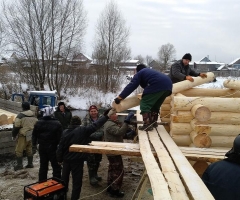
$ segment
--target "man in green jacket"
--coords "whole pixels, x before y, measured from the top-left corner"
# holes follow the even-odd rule
[[[29,168],[33,168],[33,164],[32,163],[33,159],[32,148],[32,143],[31,139],[32,137],[32,133],[34,126],[37,121],[37,119],[34,115],[34,114],[30,109],[30,104],[27,102],[23,102],[22,105],[23,112],[19,113],[16,118],[14,124],[12,132],[12,139],[15,140],[17,139],[17,143],[15,151],[17,159],[17,165],[13,167],[15,171],[22,169],[23,169],[22,159],[23,157],[23,152],[26,148],[27,159],[28,157],[28,162],[27,166],[24,167]]]

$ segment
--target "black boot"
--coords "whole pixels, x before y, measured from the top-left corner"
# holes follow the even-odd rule
[[[14,169],[15,171],[23,169],[22,158],[23,157],[18,157],[16,158],[17,162],[17,164],[18,165],[14,166]]]
[[[159,127],[158,126],[157,122],[158,118],[158,112],[151,112],[151,115],[152,121],[151,121],[153,128]]]
[[[90,170],[88,170],[89,174],[89,180],[91,185],[93,186],[98,184],[98,181],[95,177],[95,171],[93,170],[88,169]]]
[[[144,113],[143,115],[142,113],[143,121],[143,126],[139,126],[139,130],[148,131],[154,130],[153,129],[153,128],[151,124],[151,113]]]
[[[109,191],[110,197],[117,198],[123,198],[124,196],[124,192],[117,190],[115,190],[111,189],[110,193]]]
[[[27,168],[33,168],[34,167],[32,161],[33,163],[33,156],[29,156],[27,157],[28,161],[28,164],[24,167]]]
[[[99,163],[98,163],[95,170],[95,178],[97,181],[101,181],[102,179],[102,177],[98,176],[97,172],[98,172],[99,167]]]

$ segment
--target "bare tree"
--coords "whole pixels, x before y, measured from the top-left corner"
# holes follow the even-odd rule
[[[175,59],[176,53],[175,47],[171,44],[169,43],[166,44],[161,46],[161,48],[159,48],[158,55],[160,64],[162,69],[165,70],[170,66],[170,62]]]
[[[81,46],[86,27],[86,15],[83,8],[82,0],[53,0],[49,1],[43,0],[19,0],[14,2],[11,4],[3,4],[4,8],[5,25],[6,25],[8,31],[9,41],[13,47],[13,51],[17,52],[18,58],[19,68],[23,67],[21,74],[25,76],[26,80],[37,89],[44,89],[44,85],[47,84],[50,90],[57,90],[60,97],[60,90],[67,85],[71,76],[71,67],[67,66],[67,58],[71,57],[77,46]]]
[[[136,55],[138,56],[134,57],[135,60],[139,60],[140,63],[144,63],[145,61],[144,57],[141,55]]]
[[[92,57],[98,65],[103,66],[101,71],[104,76],[104,84],[103,88],[107,91],[114,91],[119,83],[118,75],[119,73],[118,67],[120,62],[124,60],[129,59],[130,51],[128,47],[129,30],[126,26],[126,23],[121,14],[115,2],[112,1],[107,4],[105,8],[101,14],[97,22],[95,37],[94,42],[94,48]]]
[[[148,66],[153,60],[152,56],[147,55],[145,59]]]

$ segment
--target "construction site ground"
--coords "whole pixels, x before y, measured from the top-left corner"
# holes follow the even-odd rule
[[[24,192],[24,186],[30,184],[34,183],[38,181],[39,159],[39,155],[35,153],[34,158],[34,168],[30,169],[25,169],[14,172],[13,168],[13,164],[15,164],[14,157],[6,157],[0,156],[0,200],[22,200]],[[110,197],[105,190],[107,186],[107,178],[108,160],[105,154],[103,157],[99,170],[99,174],[103,179],[98,185],[94,187],[89,184],[87,166],[85,162],[84,168],[83,185],[80,199],[93,200],[114,200],[115,198]],[[142,174],[144,170],[144,164],[140,162],[133,162],[128,156],[123,156],[124,168],[124,176],[122,189],[125,193],[125,196],[121,199],[126,200],[130,200],[134,192],[137,187]],[[149,182],[148,182],[145,190],[142,197],[142,200],[149,200],[153,199],[151,192],[151,187]],[[49,165],[49,169],[48,178],[52,177],[52,172],[51,165]],[[70,179],[69,188],[71,192],[72,185],[71,180]],[[28,159],[24,158],[24,165],[27,165],[27,160]],[[67,199],[70,199],[70,192],[68,192]]]

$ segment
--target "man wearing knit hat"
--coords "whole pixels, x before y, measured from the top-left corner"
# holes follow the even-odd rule
[[[176,62],[171,66],[169,76],[172,81],[172,83],[176,83],[181,81],[188,80],[192,82],[195,80],[192,77],[192,76],[195,77],[199,76],[203,78],[205,78],[208,76],[204,73],[200,73],[196,72],[189,67],[189,64],[192,59],[192,57],[190,53],[186,53],[182,58],[183,59],[179,60]]]
[[[87,159],[87,163],[89,176],[89,180],[91,185],[97,185],[99,180],[100,182],[102,179],[102,178],[98,176],[97,172],[100,165],[100,163],[102,159],[102,154],[99,154],[89,153]],[[97,106],[93,105],[92,104],[89,108],[89,112],[85,117],[83,120],[83,126],[87,126],[92,124],[100,118],[101,116],[98,111],[98,110]],[[102,141],[104,133],[103,131],[103,127],[102,127],[90,135],[89,139],[89,143],[92,141]]]
[[[72,116],[72,114],[70,110],[66,107],[64,102],[59,102],[58,105],[57,109],[54,113],[54,117],[59,120],[62,125],[63,129],[63,130],[67,128],[70,123]]]
[[[139,130],[151,131],[153,127],[157,127],[157,121],[160,107],[167,96],[171,95],[172,91],[172,82],[168,76],[158,71],[149,68],[143,64],[139,64],[136,68],[137,73],[136,73],[131,81],[123,90],[118,97],[114,99],[116,104],[119,104],[122,99],[124,99],[132,93],[139,85],[144,88],[141,101],[140,102],[140,108],[144,123],[143,126],[139,126]]]
[[[47,179],[48,170],[49,162],[51,163],[53,173],[53,177],[61,178],[61,167],[58,163],[56,157],[56,152],[58,144],[59,144],[62,133],[62,126],[60,122],[55,118],[53,117],[54,109],[51,107],[46,107],[40,110],[43,112],[43,117],[39,119],[35,125],[33,131],[32,135],[32,139],[33,151],[36,151],[38,143],[39,145],[39,154],[40,160],[39,177],[39,181],[42,181]]]

